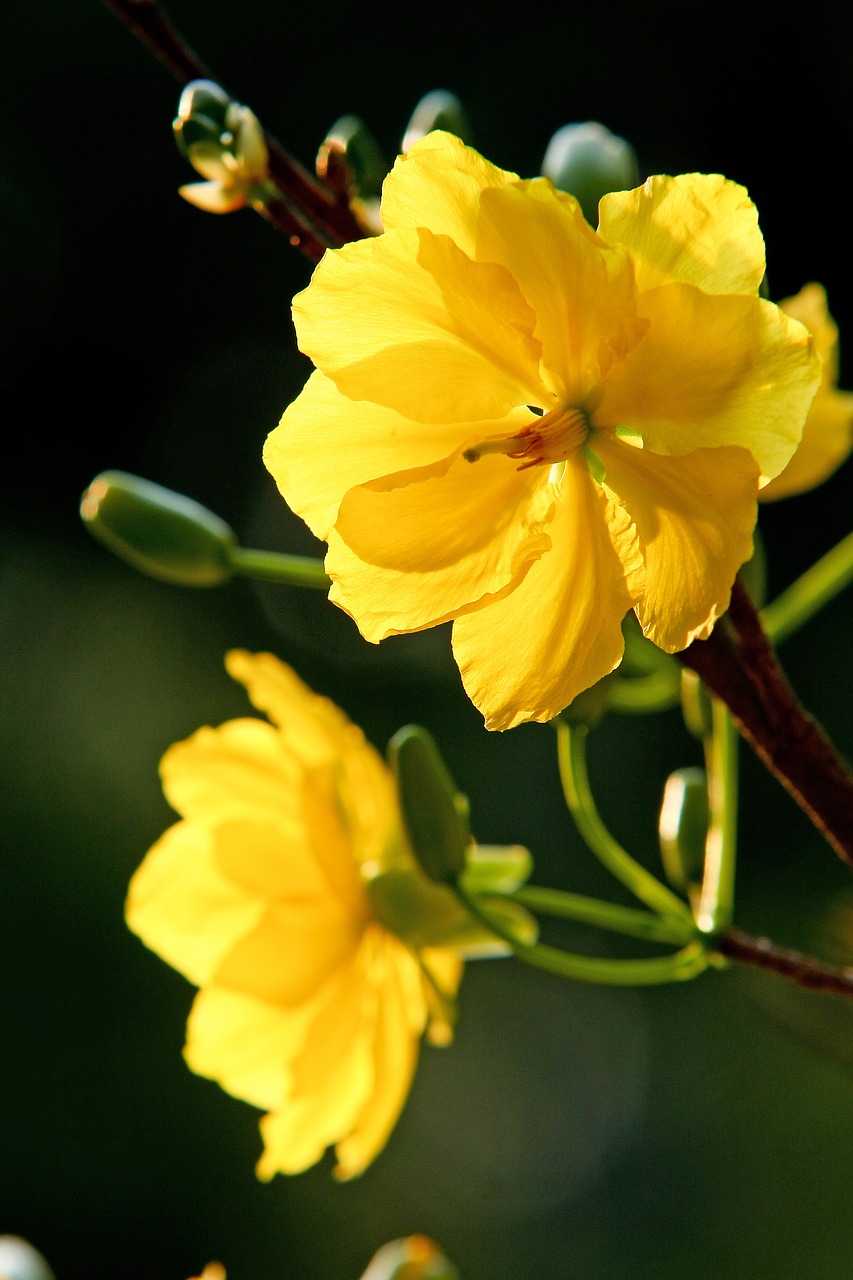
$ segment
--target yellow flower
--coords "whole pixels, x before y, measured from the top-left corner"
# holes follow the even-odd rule
[[[584,221],[576,201],[543,178],[525,181],[492,165],[449,134],[434,131],[398,159],[382,188],[382,234],[327,253],[293,307],[299,343],[318,368],[265,444],[265,461],[287,502],[327,544],[332,598],[372,641],[454,619],[453,647],[466,689],[493,729],[550,718],[619,663],[623,646],[621,619],[633,607],[647,636],[669,652],[707,635],[728,603],[735,572],[750,555],[758,484],[779,473],[793,453],[820,376],[807,329],[758,296],[765,256],[755,209],[742,187],[713,174],[650,178],[642,188],[603,197],[598,234]]]
[[[805,423],[801,444],[784,470],[761,491],[759,500],[770,501],[791,496],[816,487],[831,476],[847,458],[853,446],[853,393],[838,390],[838,329],[828,310],[826,292],[820,284],[812,282],[804,286],[796,296],[782,300],[779,305],[786,313],[803,323],[814,336],[817,351],[822,360],[822,379]]]
[[[356,726],[334,704],[312,692],[272,655],[232,651],[226,668],[273,723],[250,717],[203,729],[165,753],[160,772],[169,803],[183,817],[155,844],[130,882],[126,921],[144,942],[200,988],[189,1018],[185,1057],[191,1069],[268,1113],[260,1122],[265,1149],[257,1168],[260,1178],[305,1170],[334,1145],[341,1179],[360,1174],[383,1147],[408,1094],[424,1030],[439,1044],[450,1040],[447,1009],[462,974],[458,952],[443,946],[418,950],[382,924],[370,894],[371,879],[387,868],[411,867],[390,771]]]
[[[213,1262],[206,1265],[200,1276],[192,1277],[189,1280],[226,1280],[226,1272],[223,1266],[217,1262]]]

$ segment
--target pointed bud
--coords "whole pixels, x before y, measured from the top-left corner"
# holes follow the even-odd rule
[[[413,855],[427,878],[442,884],[452,881],[462,872],[472,839],[469,823],[467,798],[458,791],[431,735],[419,726],[410,725],[398,730],[388,745],[388,759],[396,781],[402,817]]]
[[[460,1280],[460,1273],[432,1240],[422,1235],[412,1235],[387,1243],[375,1254],[360,1280]]]
[[[445,90],[434,90],[423,96],[415,107],[404,134],[401,148],[404,154],[419,139],[434,130],[442,130],[454,135],[466,143],[470,143],[472,132],[467,114],[459,98],[454,94]]]
[[[140,571],[161,580],[184,586],[215,586],[232,578],[231,551],[238,545],[234,533],[224,521],[192,499],[123,471],[106,471],[95,478],[83,494],[80,510],[81,517],[93,536],[110,550]]]
[[[586,220],[594,227],[598,225],[598,203],[602,196],[610,192],[631,189],[639,184],[639,175],[635,152],[628,142],[596,121],[566,124],[552,136],[545,153],[541,171],[559,189],[576,196]]]
[[[706,773],[702,768],[690,767],[672,772],[665,785],[659,819],[659,838],[662,861],[668,880],[677,888],[684,890],[701,883],[705,858],[706,842],[709,824],[709,808]]]
[[[351,114],[340,117],[329,130],[319,150],[315,168],[318,176],[334,187],[343,184],[348,193],[366,198],[378,196],[389,166],[377,140],[360,117]]]

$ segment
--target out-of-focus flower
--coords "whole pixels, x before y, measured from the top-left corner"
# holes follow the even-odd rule
[[[821,372],[807,329],[757,294],[764,272],[764,248],[755,208],[743,188],[717,175],[656,176],[637,189],[603,196],[598,234],[585,221],[576,200],[542,178],[526,181],[495,167],[450,134],[433,131],[397,160],[382,189],[382,235],[327,253],[293,307],[300,345],[318,367],[266,443],[264,459],[286,501],[327,544],[332,600],[350,614],[369,641],[454,620],[453,647],[469,695],[494,730],[552,717],[619,664],[623,650],[622,618],[633,607],[648,638],[670,653],[708,635],[728,603],[736,571],[751,555],[758,486],[782,470],[797,445]]]
[[[379,1249],[362,1275],[361,1280],[459,1280],[459,1273],[457,1269],[430,1238],[416,1234],[388,1242]]]
[[[214,213],[232,212],[248,204],[261,203],[274,191],[268,180],[268,151],[262,127],[249,107],[231,101],[225,110],[223,129],[184,144],[185,153],[191,164],[207,181],[182,185],[178,193],[190,203],[203,210]]]
[[[219,1262],[212,1262],[206,1265],[200,1276],[190,1277],[190,1280],[226,1280],[226,1272],[224,1267]]]
[[[830,477],[847,458],[853,447],[853,393],[838,390],[838,329],[828,309],[825,289],[819,283],[812,282],[805,285],[798,294],[778,303],[783,310],[806,326],[814,336],[816,348],[822,359],[822,379],[805,423],[801,443],[785,469],[760,492],[760,501],[771,501],[791,496],[816,487]]]
[[[272,722],[250,717],[203,729],[165,753],[161,768],[165,795],[182,818],[152,848],[130,882],[127,921],[144,942],[200,988],[189,1018],[185,1058],[192,1069],[268,1113],[260,1122],[265,1148],[257,1169],[262,1178],[305,1170],[334,1145],[341,1179],[360,1174],[383,1147],[409,1092],[422,1033],[441,1044],[451,1039],[453,1000],[463,963],[453,946],[428,946],[431,910],[445,936],[453,913],[462,913],[449,890],[430,885],[415,868],[405,842],[391,772],[357,727],[331,702],[315,694],[272,655],[232,651],[226,668]],[[411,909],[401,907],[400,879],[405,880]]]

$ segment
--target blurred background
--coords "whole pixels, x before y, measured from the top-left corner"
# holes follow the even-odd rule
[[[743,970],[707,974],[688,986],[627,992],[569,984],[506,961],[470,965],[463,983],[458,1038],[452,1050],[425,1049],[412,1097],[387,1150],[357,1183],[335,1185],[327,1162],[296,1178],[257,1182],[258,1113],[186,1071],[180,1055],[193,989],[126,930],[122,914],[126,884],[149,846],[174,818],[159,790],[157,761],[171,742],[247,710],[221,663],[226,648],[271,649],[347,710],[381,751],[399,725],[418,720],[438,737],[483,842],[525,842],[535,854],[537,882],[622,898],[580,843],[560,799],[552,732],[543,725],[490,736],[462,692],[444,629],[370,648],[320,595],[242,583],[196,592],[142,578],[94,543],[78,520],[79,495],[99,470],[122,467],[192,496],[227,519],[247,546],[311,550],[312,542],[280,502],[259,458],[264,439],[309,372],[295,345],[289,301],[309,280],[310,264],[252,212],[213,218],[181,201],[176,188],[195,177],[171,139],[180,86],[99,0],[17,6],[3,37],[4,162],[0,168],[0,262],[5,461],[0,478],[0,738],[3,826],[0,847],[0,1229],[36,1244],[60,1279],[183,1280],[217,1258],[233,1280],[356,1280],[383,1241],[414,1231],[433,1236],[469,1280],[849,1280],[853,1241],[853,1017],[849,1006]],[[853,151],[853,10],[826,0],[801,8],[737,2],[496,7],[435,0],[429,7],[172,0],[166,12],[219,79],[310,169],[324,133],[342,113],[361,114],[392,160],[418,98],[439,87],[462,97],[482,153],[525,176],[538,172],[551,134],[567,122],[596,119],[630,141],[646,174],[717,170],[746,185],[759,208],[774,300],[820,280],[842,331],[842,385],[853,390],[850,216],[841,194]],[[743,753],[738,923],[841,964],[853,961],[853,879],[779,787]],[[605,820],[638,857],[656,866],[656,813],[668,771],[700,760],[676,710],[640,720],[608,716],[589,745],[592,778]],[[853,593],[846,594],[784,646],[781,656],[796,689],[844,752],[852,752],[850,684]],[[771,596],[850,530],[851,464],[818,491],[762,510]],[[602,951],[605,937],[577,937],[576,945]]]

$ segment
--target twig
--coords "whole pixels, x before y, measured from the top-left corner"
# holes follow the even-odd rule
[[[801,706],[787,681],[744,585],[736,580],[728,613],[706,641],[695,641],[678,656],[682,663],[696,672],[714,694],[728,707],[740,732],[842,858],[853,866],[853,773],[816,720]]]
[[[336,193],[316,178],[271,135],[264,131],[268,149],[270,177],[282,194],[282,207],[275,216],[268,219],[289,235],[291,242],[313,261],[317,261],[326,248],[339,246],[351,240],[363,238],[364,231],[350,209],[345,193]],[[102,0],[103,4],[124,24],[183,86],[193,79],[210,79],[221,85],[220,80],[196,55],[166,16],[157,0]]]
[[[829,994],[853,998],[853,965],[841,968],[826,964],[795,950],[782,947],[763,937],[754,937],[735,927],[729,927],[721,933],[715,941],[715,948],[723,955],[737,962],[757,967],[777,974],[804,988]]]

